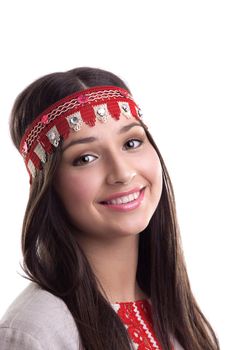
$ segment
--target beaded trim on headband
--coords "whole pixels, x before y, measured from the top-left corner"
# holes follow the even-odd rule
[[[36,176],[38,170],[42,170],[43,164],[47,162],[48,155],[55,151],[61,141],[68,137],[71,130],[78,131],[81,129],[83,122],[93,128],[97,119],[105,124],[110,116],[118,121],[121,115],[130,118],[142,119],[142,113],[127,90],[113,86],[98,86],[75,93],[62,99],[51,106],[38,116],[27,129],[20,143],[20,152],[24,159],[28,171],[31,178]]]

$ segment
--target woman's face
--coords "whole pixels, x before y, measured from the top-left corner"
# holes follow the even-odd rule
[[[135,118],[129,119],[122,117],[117,121],[111,117],[105,124],[97,120],[94,128],[83,124],[80,131],[70,133],[69,137],[64,141],[61,161],[55,179],[55,187],[72,221],[77,228],[79,233],[102,239],[137,234],[146,228],[158,204],[162,189],[162,174],[161,165],[157,153],[150,143],[143,128]]]

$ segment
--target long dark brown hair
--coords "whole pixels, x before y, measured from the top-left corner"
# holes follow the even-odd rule
[[[54,175],[59,164],[61,155],[59,147],[50,157],[44,168],[32,182],[29,199],[25,214],[22,232],[23,267],[27,277],[38,284],[44,289],[59,297],[65,302],[75,321],[80,337],[83,349],[90,350],[127,350],[131,348],[130,341],[126,329],[117,314],[113,309],[108,301],[99,290],[99,282],[92,270],[84,252],[79,245],[76,238],[77,233],[72,225],[64,207],[53,186]],[[175,337],[185,350],[216,350],[220,348],[214,332],[198,306],[191,290],[182,252],[173,190],[169,175],[161,155],[150,134],[145,128],[149,140],[159,155],[163,173],[163,187],[160,201],[157,208],[145,230],[140,233],[137,275],[137,280],[140,287],[151,300],[152,306],[153,323],[159,340],[164,350],[172,350],[171,337]],[[86,67],[82,67],[65,72],[49,74],[37,80],[29,86],[18,96],[13,107],[10,125],[11,134],[14,144],[18,148],[23,135],[28,125],[44,110],[53,103],[66,96],[89,87],[105,85],[112,85],[121,87],[129,90],[123,81],[115,75],[104,70]]]

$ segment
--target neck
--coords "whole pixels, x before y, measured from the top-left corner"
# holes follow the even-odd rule
[[[111,303],[128,301],[133,301],[146,298],[146,296],[139,287],[136,278],[138,255],[139,235],[123,237],[108,241],[101,241],[79,237],[79,243],[84,251],[95,275],[99,284],[100,290],[102,289]]]

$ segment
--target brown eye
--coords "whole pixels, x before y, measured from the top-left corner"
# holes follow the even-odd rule
[[[74,165],[72,166],[82,166],[90,163],[94,161],[97,157],[96,157],[92,155],[87,154],[85,155],[84,155],[75,159],[72,164]]]
[[[138,139],[131,139],[127,141],[124,146],[128,149],[134,149],[140,147],[143,142],[144,141],[142,141]]]

